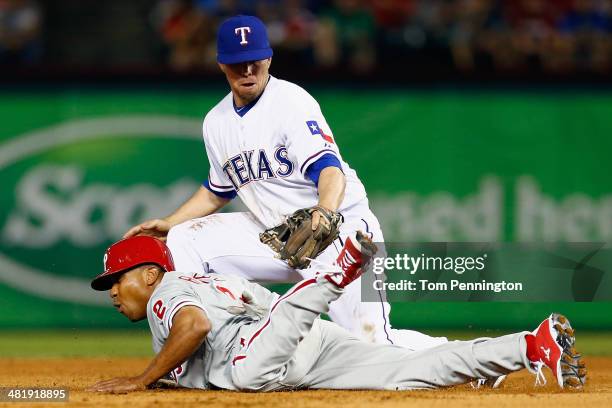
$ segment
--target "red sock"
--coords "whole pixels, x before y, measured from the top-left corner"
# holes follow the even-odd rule
[[[529,361],[534,362],[539,361],[540,359],[536,344],[536,339],[534,335],[532,334],[526,334],[525,337],[527,347],[526,350],[526,355]]]

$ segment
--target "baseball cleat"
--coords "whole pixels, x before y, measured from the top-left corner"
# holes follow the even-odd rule
[[[372,258],[377,251],[376,245],[364,234],[358,230],[354,238],[348,237],[341,251],[336,260],[336,266],[341,269],[341,273],[331,274],[326,275],[325,278],[339,287],[343,288],[361,276],[363,272],[368,266]]]
[[[534,369],[536,370],[536,385],[543,385],[547,383],[541,368],[545,365],[550,368],[557,381],[558,385],[562,388],[566,387],[571,388],[580,388],[584,385],[586,378],[586,367],[579,354],[574,347],[575,343],[574,331],[571,326],[569,320],[561,314],[553,313],[539,325],[539,326],[533,333],[534,338],[531,343],[535,345],[535,350],[533,350],[538,359],[531,361]]]

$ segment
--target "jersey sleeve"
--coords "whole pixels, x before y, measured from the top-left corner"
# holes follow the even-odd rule
[[[292,112],[286,124],[287,150],[290,159],[296,163],[300,173],[306,176],[308,168],[319,159],[326,155],[330,155],[336,157],[340,162],[340,155],[331,130],[325,119],[317,102],[309,95],[304,91],[297,100],[294,100]]]
[[[208,136],[209,134],[207,128],[206,121],[204,121],[203,128],[203,137],[210,168],[208,178],[203,181],[202,185],[217,196],[228,199],[232,199],[236,197],[237,193],[235,188],[230,178],[223,172],[221,162],[214,148],[211,144]]]
[[[201,309],[209,316],[205,308],[199,297],[186,281],[183,285],[179,280],[163,286],[162,290],[154,292],[149,304],[148,316],[151,318],[149,323],[154,337],[160,336],[163,343],[168,336],[172,327],[173,319],[179,310],[186,306],[195,306]]]
[[[342,167],[340,162],[336,156],[330,153],[326,153],[314,162],[308,166],[305,172],[306,177],[313,181],[317,187],[321,171],[328,167],[338,167],[342,172]]]

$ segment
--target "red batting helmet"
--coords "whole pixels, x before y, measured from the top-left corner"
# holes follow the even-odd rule
[[[102,291],[111,289],[117,275],[129,270],[145,264],[155,264],[168,272],[174,270],[174,263],[169,249],[163,242],[155,238],[148,236],[136,236],[117,241],[106,250],[104,257],[104,272],[94,278],[90,286],[95,290]]]

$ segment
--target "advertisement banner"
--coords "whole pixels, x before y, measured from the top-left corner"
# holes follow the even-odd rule
[[[330,90],[313,89],[345,160],[354,168],[367,189],[371,207],[379,219],[387,242],[465,242],[496,243],[570,242],[597,243],[605,250],[612,238],[612,185],[609,180],[612,145],[612,96],[575,93],[565,95],[517,93],[443,93]],[[0,93],[0,179],[3,191],[0,200],[0,308],[0,328],[43,327],[129,327],[130,323],[109,308],[108,294],[89,289],[89,279],[101,271],[103,250],[134,224],[145,219],[167,215],[192,194],[209,174],[200,124],[205,114],[226,92],[220,89],[192,91],[79,90],[12,93]],[[452,303],[402,302],[393,305],[392,320],[396,326],[431,327],[500,326],[498,313],[506,313],[505,327],[519,326],[525,315],[538,315],[549,306],[530,302],[563,300],[563,313],[579,313],[584,327],[612,327],[612,317],[593,304],[570,303],[570,299],[536,295],[517,307],[494,303],[481,310],[476,304],[456,306]],[[234,200],[226,211],[244,210],[239,200]],[[550,283],[549,291],[556,291],[555,281]]]

